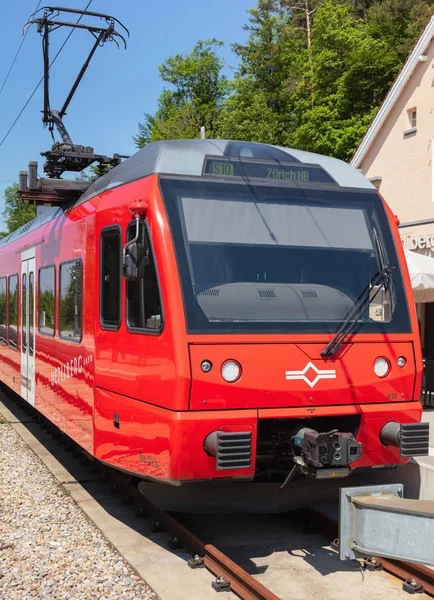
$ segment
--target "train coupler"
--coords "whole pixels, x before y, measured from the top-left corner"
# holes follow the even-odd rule
[[[362,445],[356,441],[352,433],[340,432],[336,429],[321,433],[306,427],[297,431],[293,437],[294,451],[298,453],[293,457],[294,465],[281,487],[284,488],[299,472],[309,478],[321,479],[347,477],[350,473],[349,464],[362,457]]]

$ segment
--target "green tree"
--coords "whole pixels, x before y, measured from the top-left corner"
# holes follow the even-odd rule
[[[355,149],[393,81],[401,65],[401,60],[396,50],[386,41],[372,35],[369,25],[370,11],[376,6],[373,1],[333,0],[302,1],[286,0],[259,0],[258,6],[249,12],[249,38],[244,46],[237,45],[233,48],[240,58],[240,66],[232,86],[232,94],[224,103],[218,131],[223,136],[285,145],[348,159]]]
[[[434,8],[434,0],[378,0],[368,9],[368,30],[371,36],[385,42],[389,48],[395,49],[401,62],[406,59],[415,41],[427,23],[433,12]]]
[[[293,96],[301,81],[305,82],[307,94],[311,97],[312,91],[309,80],[310,69],[309,62],[309,39],[306,25],[306,14],[301,9],[305,3],[282,0],[259,0],[257,7],[249,11],[249,21],[245,28],[249,35],[245,45],[234,44],[233,48],[239,60],[239,66],[233,83],[231,96],[224,101],[220,116],[218,132],[221,137],[281,144],[296,127],[293,110]],[[318,3],[307,2],[309,27],[311,27]]]
[[[269,105],[269,98],[266,92],[258,89],[255,81],[250,77],[239,77],[233,84],[231,96],[225,102],[219,118],[218,129],[218,137],[225,139],[243,140],[273,144],[279,143],[283,138],[285,117]]]
[[[158,100],[158,108],[155,115],[145,114],[144,122],[139,124],[139,133],[134,139],[137,146],[142,147],[153,141],[165,139],[194,138],[199,136],[200,127],[205,126],[207,137],[214,137],[218,118],[223,98],[227,95],[228,87],[227,78],[221,73],[225,62],[216,54],[223,43],[214,39],[206,41],[199,41],[194,47],[192,52],[187,55],[178,54],[166,60],[159,69],[161,79],[170,86],[162,92]]]
[[[335,156],[345,160],[349,159],[390,87],[399,69],[401,62],[395,50],[389,47],[387,42],[371,37],[367,26],[351,14],[351,6],[347,3],[338,4],[330,0],[325,0],[318,10],[312,30],[313,82],[315,90],[315,105],[310,108],[308,98],[300,85],[298,92],[298,97],[294,104],[298,125],[288,142],[304,149]]]
[[[18,184],[14,184],[5,188],[4,199],[5,208],[2,214],[4,220],[7,226],[7,235],[33,219],[36,215],[36,206],[18,198],[16,194],[18,190]]]
[[[208,136],[278,144],[323,153],[347,160],[355,150],[413,45],[434,10],[434,0],[258,0],[256,7],[248,11],[247,38],[246,44],[234,44],[233,49],[239,61],[234,80],[229,84],[221,74],[222,64],[216,53],[220,44],[214,40],[198,43],[188,56],[175,55],[160,67],[161,78],[170,86],[160,95],[157,112],[153,115],[146,114],[135,141],[139,147],[156,140],[198,136],[199,126],[206,125]]]

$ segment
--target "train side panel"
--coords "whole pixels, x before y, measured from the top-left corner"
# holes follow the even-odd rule
[[[94,358],[94,323],[92,291],[96,293],[92,286],[95,262],[94,218],[87,214],[82,216],[76,212],[73,217],[64,214],[0,249],[0,277],[19,273],[19,286],[17,351],[12,350],[9,346],[0,346],[0,376],[3,382],[21,396],[22,390],[21,369],[23,336],[22,332],[23,320],[21,256],[23,251],[34,248],[35,260],[35,325],[34,329],[35,377],[34,406],[88,451],[93,452],[93,380]],[[83,289],[87,289],[87,297],[82,303],[81,342],[75,342],[59,336],[59,270],[61,263],[78,259],[82,261]],[[54,336],[41,334],[38,320],[39,284],[40,268],[54,265],[56,277]]]

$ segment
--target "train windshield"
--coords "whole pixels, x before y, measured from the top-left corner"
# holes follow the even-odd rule
[[[171,179],[162,177],[160,182],[174,241],[183,292],[188,331],[192,333],[264,333],[333,333],[386,264],[392,271],[390,284],[380,288],[374,286],[371,291],[372,300],[360,316],[355,331],[366,333],[385,333],[408,332],[410,328],[406,299],[396,251],[382,201],[374,191],[310,188],[199,180]]]

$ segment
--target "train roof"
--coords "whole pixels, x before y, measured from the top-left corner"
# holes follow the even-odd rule
[[[279,162],[296,162],[321,166],[340,186],[345,187],[374,189],[373,185],[362,174],[344,161],[314,153],[289,148],[257,143],[226,140],[204,139],[189,139],[183,140],[157,141],[145,147],[100,178],[95,181],[76,203],[78,205],[107,190],[152,174],[161,174],[191,176],[202,176],[204,162],[207,156],[254,158]]]
[[[277,163],[294,163],[318,165],[324,169],[339,186],[350,188],[375,189],[371,182],[364,177],[358,170],[341,160],[314,153],[294,149],[259,143],[209,139],[188,139],[182,140],[157,141],[143,148],[91,184],[86,191],[71,207],[78,206],[97,195],[116,187],[155,174],[190,176],[202,176],[205,157],[230,157],[246,159],[250,158],[275,161]],[[48,222],[61,214],[63,208],[44,210],[34,219],[9,235],[0,240],[0,247],[10,243],[24,234]]]

